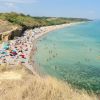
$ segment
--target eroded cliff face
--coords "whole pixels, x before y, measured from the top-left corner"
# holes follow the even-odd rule
[[[7,41],[11,39],[14,39],[15,36],[21,36],[23,32],[23,28],[20,26],[14,25],[10,23],[7,21],[1,20],[0,18],[0,41]]]
[[[5,32],[1,34],[0,35],[0,40],[3,41],[7,41],[13,39],[15,38],[13,37],[20,36],[21,36],[23,32],[23,29],[22,28],[18,28],[16,27],[15,29]]]

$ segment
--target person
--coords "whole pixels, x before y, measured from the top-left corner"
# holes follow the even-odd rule
[[[21,54],[20,56],[25,59],[26,58],[24,54]]]

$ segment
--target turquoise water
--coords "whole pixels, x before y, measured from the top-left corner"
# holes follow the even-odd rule
[[[51,75],[66,81],[76,87],[81,89],[83,88],[90,91],[92,90],[97,93],[100,93],[100,21],[94,21],[90,22],[87,22],[82,24],[76,25],[75,25],[51,32],[39,39],[38,38],[37,45],[37,51],[35,55],[35,60],[38,65],[39,65],[39,68],[43,73]]]

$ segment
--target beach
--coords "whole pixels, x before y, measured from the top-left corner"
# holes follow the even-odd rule
[[[37,39],[51,31],[59,29],[66,27],[72,26],[73,25],[80,24],[80,22],[75,22],[77,23],[73,23],[58,25],[50,26],[46,26],[38,28],[27,30],[24,32],[23,36],[19,37],[16,37],[14,40],[6,41],[1,44],[0,45],[0,64],[15,65],[22,64],[29,69],[34,73],[35,73],[34,68],[34,61],[32,59],[33,54],[36,50],[36,48],[34,46],[34,41],[37,40]]]
[[[70,27],[66,27],[62,29],[53,31],[48,33],[48,34],[37,40],[36,47],[37,45],[37,51],[33,57],[39,68],[38,69],[45,75],[49,75],[65,81],[74,86],[77,88],[81,89],[85,88],[84,89],[88,91],[94,90],[92,91],[98,93],[100,90],[99,79],[100,81],[100,58],[99,60],[100,52],[100,31],[99,24],[100,26],[100,21],[90,21],[92,22],[81,23],[83,24],[75,25]]]
[[[13,40],[6,41],[1,44],[0,45],[0,85],[2,96],[0,96],[0,98],[3,98],[3,100],[7,100],[7,98],[11,98],[9,100],[15,99],[17,98],[21,100],[22,100],[25,98],[32,100],[34,97],[34,100],[41,100],[44,98],[46,98],[46,100],[55,100],[66,100],[66,98],[69,100],[81,100],[79,99],[86,100],[97,100],[97,97],[93,94],[88,94],[86,91],[82,90],[81,91],[77,89],[72,87],[69,83],[66,83],[69,81],[65,81],[54,78],[51,74],[49,77],[49,73],[44,77],[36,70],[38,66],[36,66],[33,58],[35,52],[35,55],[37,50],[38,50],[37,54],[38,52],[39,54],[39,49],[34,46],[37,46],[36,41],[43,36],[52,31],[53,33],[61,30],[58,29],[64,30],[60,28],[69,29],[69,27],[73,25],[79,24],[81,23],[73,23],[69,24],[66,24],[53,26],[49,26],[43,27],[27,30],[24,32],[23,36],[19,37],[17,37]],[[65,73],[68,71],[74,76],[72,72],[67,69]],[[60,65],[61,69],[58,71],[62,72],[63,67],[61,66]],[[60,57],[61,62],[66,61],[61,58]],[[56,73],[56,69],[58,70],[57,65],[54,70]],[[61,39],[65,39],[66,37],[65,35],[65,38],[60,37]],[[48,68],[50,67],[46,66],[47,69],[50,69]],[[65,55],[67,54],[62,53],[61,54]],[[47,41],[48,45],[49,47],[49,43]],[[54,47],[55,45],[51,43]],[[41,97],[41,95],[42,91],[43,93]],[[13,93],[16,95],[11,95]],[[50,34],[47,35],[50,37]],[[57,40],[58,44],[60,43]],[[48,48],[50,51],[51,49],[50,47],[50,49]],[[67,56],[67,58],[69,58],[68,55]],[[46,63],[43,61],[42,59],[43,63]],[[42,74],[42,70],[38,70],[41,71]],[[54,34],[51,35],[55,36]],[[53,48],[56,50],[58,49]],[[73,78],[76,79],[77,77]],[[63,34],[62,32],[61,36]],[[73,68],[74,70],[76,69],[74,68]],[[6,93],[6,94],[4,93],[5,91]],[[53,31],[56,30],[58,31]],[[67,39],[69,38],[68,36]],[[48,93],[49,95],[46,94]]]
[[[100,12],[99,14],[100,6],[100,0],[80,0],[76,1],[72,0],[0,0],[0,59],[0,100],[100,100]]]

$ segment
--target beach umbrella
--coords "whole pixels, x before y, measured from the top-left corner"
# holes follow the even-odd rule
[[[6,50],[9,49],[9,43],[5,42],[4,42],[2,46],[2,48]]]

